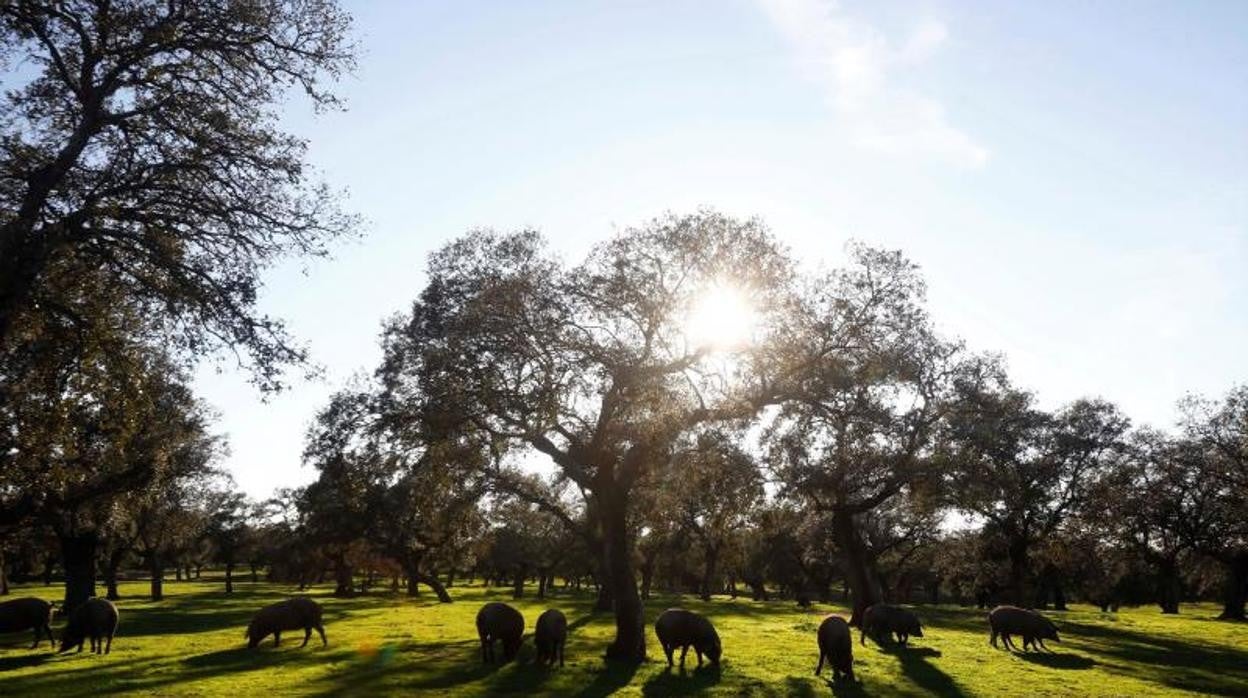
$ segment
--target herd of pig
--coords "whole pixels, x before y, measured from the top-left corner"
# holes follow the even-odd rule
[[[667,609],[658,617],[654,629],[670,668],[675,649],[681,648],[680,665],[682,671],[689,648],[693,648],[701,668],[704,654],[713,666],[719,666],[723,646],[713,624],[704,616],[682,609]],[[302,646],[306,646],[314,629],[326,646],[327,642],[320,605],[308,597],[296,597],[261,608],[252,619],[244,635],[252,649],[271,634],[277,647],[283,631],[305,631]],[[61,638],[60,653],[75,648],[81,653],[85,641],[89,639],[92,653],[108,654],[120,620],[116,607],[106,599],[90,598],[70,613]],[[520,611],[504,603],[492,602],[483,606],[475,619],[484,662],[496,661],[495,643],[502,643],[502,662],[514,660],[523,641],[525,622]],[[993,648],[1000,636],[1007,648],[1016,649],[1011,636],[1023,637],[1023,649],[1046,649],[1044,639],[1059,640],[1056,625],[1036,612],[1012,606],[1000,606],[988,615]],[[56,606],[39,598],[22,598],[0,603],[0,634],[34,630],[34,650],[44,637],[55,648],[51,625]],[[817,629],[819,660],[814,674],[820,674],[826,661],[832,669],[834,680],[854,680],[851,632],[846,619],[829,614]],[[910,637],[924,637],[919,619],[908,609],[879,603],[864,610],[859,640],[862,645],[869,634],[878,642],[893,635],[901,646],[906,645]],[[534,635],[538,664],[563,666],[568,624],[563,612],[550,608],[537,618]]]

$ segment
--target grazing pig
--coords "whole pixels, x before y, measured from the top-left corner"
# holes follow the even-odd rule
[[[476,626],[482,646],[482,658],[485,663],[493,662],[496,657],[494,645],[496,640],[501,640],[503,647],[503,663],[515,658],[521,645],[525,624],[522,614],[514,608],[502,602],[491,602],[482,607],[476,618]]]
[[[93,597],[85,601],[70,613],[66,626],[62,634],[60,652],[64,653],[76,646],[78,652],[82,652],[84,639],[90,638],[91,652],[107,654],[111,651],[111,642],[119,624],[119,614],[115,606],[107,600]]]
[[[710,621],[701,615],[682,609],[668,609],[659,616],[655,624],[655,632],[666,655],[669,667],[673,665],[673,652],[676,647],[682,648],[680,663],[682,671],[689,646],[694,647],[698,660],[698,667],[702,667],[702,658],[705,653],[713,666],[718,666],[723,652],[719,636]]]
[[[555,609],[549,609],[542,613],[537,620],[534,639],[537,651],[537,664],[549,663],[553,667],[557,656],[560,667],[564,666],[564,650],[567,634],[567,620],[563,613]]]
[[[25,597],[0,603],[0,634],[19,632],[34,629],[34,641],[30,649],[37,648],[42,637],[46,634],[49,644],[55,647],[55,641],[50,628],[50,623],[56,607],[52,604],[39,598]]]
[[[865,645],[865,636],[870,635],[880,644],[882,634],[886,636],[895,635],[900,645],[905,646],[910,636],[923,637],[921,625],[917,617],[910,611],[904,608],[882,604],[874,604],[864,611],[860,628],[860,644]]]
[[[1036,648],[1049,649],[1044,644],[1045,638],[1060,642],[1056,626],[1046,618],[1033,611],[1011,606],[998,606],[988,616],[991,632],[990,641],[993,647],[997,647],[997,637],[1001,636],[1006,648],[1017,649],[1011,639],[1011,635],[1020,635],[1024,638],[1023,649]]]
[[[820,675],[826,658],[833,671],[833,680],[838,681],[843,674],[850,681],[854,681],[852,649],[852,636],[847,622],[841,616],[829,615],[822,622],[817,631],[817,641],[820,653],[818,665],[814,674]]]
[[[307,597],[300,596],[266,606],[254,615],[245,633],[249,648],[256,648],[263,639],[272,634],[274,638],[273,646],[279,646],[282,631],[302,629],[306,633],[301,648],[306,646],[314,629],[318,632],[325,647],[328,643],[322,622],[322,610],[319,604]]]

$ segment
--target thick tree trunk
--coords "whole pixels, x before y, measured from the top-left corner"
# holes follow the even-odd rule
[[[544,599],[546,595],[547,585],[547,575],[545,569],[539,569],[538,574],[538,581],[537,598]]]
[[[640,570],[641,576],[641,586],[640,595],[643,600],[649,600],[651,593],[651,588],[655,564],[653,559],[647,559],[643,564]]]
[[[175,581],[179,582],[183,581],[183,568],[179,565],[175,564]]]
[[[1026,592],[1026,586],[1029,568],[1029,546],[1027,541],[1021,537],[1010,542],[1007,549],[1010,566],[1009,580],[1010,586],[1011,602],[1021,607],[1026,607],[1030,606]]]
[[[513,599],[521,599],[524,595],[524,589],[526,578],[526,572],[525,567],[522,566],[516,570],[513,579]]]
[[[711,597],[719,554],[718,546],[708,546],[705,552],[705,565],[703,575],[700,586],[700,598],[704,601],[709,601]]]
[[[454,567],[453,567],[448,570],[447,576],[447,580],[445,584],[446,588],[450,588],[454,586],[456,571]]]
[[[1248,599],[1248,550],[1231,558],[1227,566],[1227,577],[1223,593],[1224,599],[1224,609],[1218,618],[1224,620],[1235,620],[1242,621],[1246,620],[1245,611],[1245,606]]]
[[[65,613],[71,612],[89,598],[95,596],[97,535],[93,532],[73,536],[62,536],[60,540],[65,574],[65,594],[63,609]]]
[[[764,581],[757,578],[751,578],[746,580],[747,585],[750,587],[752,599],[756,601],[768,601],[768,595]]]
[[[118,591],[118,573],[121,562],[124,556],[124,551],[120,550],[115,550],[109,554],[104,574],[104,579],[106,587],[106,598],[111,601],[115,601],[121,598]]]
[[[231,562],[227,562],[225,566],[225,593],[229,594],[233,593],[233,572],[235,565]]]
[[[1176,561],[1172,560],[1164,560],[1159,564],[1158,595],[1158,602],[1163,614],[1177,614],[1179,610],[1179,605],[1181,593],[1181,584]]]
[[[452,603],[453,601],[446,588],[437,577],[436,574],[426,574],[418,572],[418,578],[421,583],[425,584],[431,588],[437,597],[440,603]]]
[[[833,513],[833,537],[840,551],[844,566],[845,577],[852,599],[852,609],[850,625],[856,627],[860,626],[863,611],[868,607],[880,601],[882,596],[878,581],[871,568],[871,560],[855,524],[852,513],[843,509],[835,509]]]
[[[344,555],[338,555],[334,561],[335,588],[333,595],[337,597],[350,597],[355,595],[355,591],[353,587],[353,571],[347,562]]]
[[[646,655],[643,607],[634,575],[627,517],[627,493],[613,490],[595,493],[599,498],[606,568],[605,587],[609,588],[614,608],[616,635],[606,652],[606,658],[638,663],[645,660]]]
[[[151,558],[149,566],[150,576],[150,597],[152,601],[159,601],[163,599],[163,581],[164,569],[161,561],[158,555],[153,554]]]

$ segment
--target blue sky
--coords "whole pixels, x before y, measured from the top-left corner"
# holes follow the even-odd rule
[[[286,319],[328,374],[265,402],[239,375],[205,368],[196,383],[220,412],[233,449],[228,464],[242,487],[257,497],[313,478],[299,459],[305,425],[333,388],[377,363],[380,322],[405,308],[420,290],[426,253],[471,227],[539,227],[572,259],[614,230],[662,213],[709,206],[738,215],[760,215],[808,264],[836,264],[848,238],[902,249],[925,269],[933,315],[946,332],[1007,356],[1015,378],[1052,406],[1087,394],[1115,400],[1138,422],[1169,425],[1175,400],[1187,391],[1217,393],[1248,378],[1248,15],[1248,3],[1058,2],[831,2],[815,0],[556,2],[367,2],[351,4],[363,53],[358,70],[340,86],[349,111],[315,116],[292,100],[286,125],[310,140],[310,159],[329,183],[349,190],[348,206],[369,219],[363,240],[340,247],[333,260],[283,265],[268,274],[263,309]]]

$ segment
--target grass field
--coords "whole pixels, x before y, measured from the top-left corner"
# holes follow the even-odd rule
[[[567,614],[571,627],[565,668],[536,668],[529,636],[517,664],[482,666],[473,620],[484,600],[510,600],[508,590],[457,586],[453,605],[437,604],[431,594],[416,600],[381,593],[348,600],[332,599],[326,587],[310,590],[324,605],[329,646],[323,649],[317,640],[300,650],[301,633],[287,634],[280,648],[245,649],[242,635],[253,610],[294,592],[286,586],[242,583],[227,597],[218,581],[166,582],[166,599],[158,604],[144,601],[145,583],[122,585],[121,625],[111,656],[53,655],[46,646],[29,651],[30,634],[0,635],[0,696],[45,696],[112,694],[270,696],[305,695],[479,695],[503,693],[573,695],[668,695],[703,692],[736,695],[1100,695],[1141,696],[1189,693],[1248,695],[1248,625],[1214,621],[1214,606],[1184,606],[1181,615],[1166,617],[1150,606],[1107,615],[1084,605],[1053,616],[1064,640],[1051,654],[1007,652],[989,647],[983,611],[949,606],[917,607],[927,634],[904,649],[854,645],[857,684],[833,684],[812,674],[818,656],[813,635],[822,614],[846,610],[835,605],[803,611],[791,603],[720,599],[705,604],[693,598],[659,597],[647,604],[650,621],[661,609],[678,604],[712,616],[725,646],[721,670],[668,671],[652,633],[649,637],[650,661],[638,667],[605,664],[600,655],[613,630],[609,614],[590,614],[590,598],[556,593],[544,601],[529,597],[513,603],[525,614],[529,629],[542,608],[559,607]],[[18,587],[13,594],[57,598],[59,587]]]

